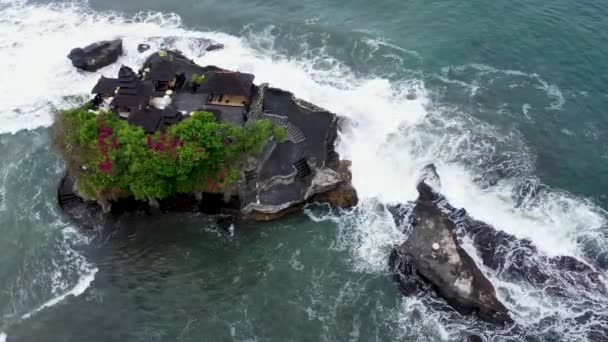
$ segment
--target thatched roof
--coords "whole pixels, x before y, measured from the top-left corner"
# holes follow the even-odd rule
[[[98,82],[93,88],[91,92],[93,94],[99,94],[109,96],[113,96],[115,92],[118,85],[118,80],[113,78],[107,78],[103,76],[98,80]]]
[[[130,114],[127,120],[129,124],[130,124],[142,127],[146,133],[153,133],[158,129],[163,111],[159,109],[151,107],[149,108],[143,109],[134,113]]]
[[[129,124],[136,125],[142,127],[146,133],[152,133],[156,131],[161,131],[170,126],[182,120],[183,118],[182,114],[174,110],[168,109],[161,109],[150,107],[131,114],[127,119]]]
[[[167,82],[171,81],[175,79],[177,70],[175,64],[170,61],[166,59],[160,59],[154,63],[150,64],[150,80],[155,81],[160,81]]]
[[[136,88],[138,82],[138,78],[134,71],[129,67],[122,65],[119,71],[118,80],[118,85],[121,89],[124,88]]]
[[[148,82],[142,82],[138,80],[135,89],[129,88],[120,88],[110,104],[111,107],[131,108],[135,108],[144,107],[148,106],[153,92],[153,85]]]
[[[210,72],[205,75],[205,79],[200,88],[200,92],[205,93],[210,93],[251,97],[254,75],[245,73],[235,72]]]

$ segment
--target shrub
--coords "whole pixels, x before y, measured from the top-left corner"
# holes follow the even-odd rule
[[[56,121],[56,141],[60,152],[77,173],[79,190],[86,196],[97,198],[102,197],[113,199],[117,194],[132,195],[139,199],[147,197],[165,198],[180,193],[190,193],[196,191],[219,192],[239,178],[244,154],[258,154],[272,134],[276,134],[273,124],[267,120],[260,120],[241,126],[216,122],[214,116],[207,112],[197,112],[163,132],[146,135],[139,126],[130,125],[112,112],[98,114],[89,112],[86,107],[60,112]]]
[[[196,73],[193,73],[191,76],[191,81],[193,84],[200,85],[202,84],[205,78],[204,75],[200,75]]]
[[[272,132],[275,139],[280,143],[285,141],[286,137],[286,132],[285,128],[277,125],[274,125],[272,129]]]

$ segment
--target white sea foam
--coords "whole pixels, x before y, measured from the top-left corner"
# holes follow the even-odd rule
[[[173,15],[151,14],[134,18],[132,24],[125,24],[125,19],[111,13],[97,14],[77,4],[59,4],[39,5],[29,4],[25,1],[3,2],[0,12],[0,49],[4,62],[0,69],[0,133],[49,125],[52,121],[52,111],[56,108],[70,107],[71,103],[66,97],[77,95],[87,95],[101,74],[114,77],[121,63],[132,65],[142,63],[144,56],[135,51],[134,47],[145,37],[175,35],[185,36],[187,32],[177,28],[180,24],[180,19]],[[111,39],[123,37],[128,48],[126,56],[121,57],[118,62],[95,73],[81,72],[72,67],[66,56],[72,48],[85,45],[98,40]]]
[[[531,119],[529,115],[529,112],[531,108],[531,105],[527,103],[524,103],[522,106],[522,112],[525,117],[529,120]]]
[[[47,182],[31,182],[38,175],[48,173],[60,177],[63,165],[58,161],[49,166],[37,156],[48,151],[48,137],[43,134],[29,133],[13,139],[24,141],[19,139],[28,138],[27,144],[14,143],[9,150],[4,146],[5,153],[0,163],[0,194],[5,196],[2,200],[3,204],[10,204],[10,213],[0,213],[0,227],[7,230],[12,239],[18,242],[14,247],[20,250],[13,250],[9,245],[8,255],[19,256],[13,261],[17,267],[10,278],[6,279],[5,290],[10,303],[2,308],[0,315],[6,319],[5,324],[13,323],[15,319],[26,319],[36,312],[54,305],[71,295],[80,295],[89,286],[96,271],[95,267],[89,262],[80,250],[81,246],[88,243],[87,239],[74,228],[66,223],[52,200],[53,196],[48,193]],[[19,248],[25,240],[26,237],[29,245],[25,248]],[[23,227],[27,227],[25,235],[15,233],[24,231]]]
[[[0,212],[2,212],[6,211],[7,207],[5,196],[6,196],[6,180],[8,173],[8,166],[5,166],[0,172]]]
[[[476,95],[479,88],[478,79],[484,80],[486,84],[493,85],[497,79],[505,78],[509,79],[507,89],[512,89],[524,86],[525,83],[529,83],[532,88],[536,89],[545,94],[548,101],[545,108],[551,110],[561,110],[566,101],[561,91],[558,86],[547,81],[537,73],[528,73],[517,70],[499,69],[483,64],[467,64],[465,65],[451,66],[442,68],[441,74],[435,76],[446,83],[450,83],[459,85],[469,90],[471,96]],[[476,78],[468,82],[457,79],[454,79],[450,76],[452,73],[461,74],[466,78]]]
[[[73,288],[66,292],[58,296],[53,298],[31,311],[22,316],[22,319],[28,319],[34,314],[42,310],[53,306],[59,303],[65,299],[69,296],[73,296],[77,297],[84,293],[86,289],[90,286],[95,277],[98,270],[97,268],[93,268],[90,272],[81,276],[77,284]]]

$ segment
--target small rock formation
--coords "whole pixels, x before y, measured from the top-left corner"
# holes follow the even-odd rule
[[[143,44],[138,44],[137,49],[139,53],[142,53],[150,49],[150,45],[149,44],[145,44],[141,43]]]
[[[576,289],[586,291],[592,295],[608,296],[608,290],[601,274],[593,265],[570,256],[561,256],[549,257],[539,252],[537,247],[529,239],[520,239],[503,231],[498,230],[484,222],[476,220],[469,216],[464,209],[456,209],[447,203],[443,203],[442,208],[450,217],[460,230],[459,234],[467,235],[475,246],[482,261],[485,266],[498,272],[503,277],[512,281],[523,281],[554,295],[567,297],[574,294],[568,293],[572,288],[569,284],[574,284]]]
[[[224,48],[224,45],[219,43],[212,43],[206,47],[206,51],[211,51],[220,50]]]
[[[150,37],[149,42],[153,43],[159,48],[169,50],[174,50],[178,49],[178,42],[186,40],[190,46],[195,51],[207,52],[219,50],[223,49],[224,45],[218,42],[211,39],[199,37],[186,37],[168,36],[166,37]],[[146,45],[150,46],[150,44],[142,44]]]
[[[456,227],[447,214],[438,207],[437,202],[442,199],[427,183],[426,177],[417,186],[419,197],[413,209],[412,231],[405,242],[393,251],[390,258],[390,266],[401,291],[407,296],[420,289],[427,290],[431,287],[452,306],[461,313],[475,313],[484,320],[496,323],[505,323],[511,321],[507,308],[497,299],[495,289],[491,283],[478,268],[474,261],[459,244],[456,233]],[[433,175],[435,167],[429,167],[426,172]]]
[[[351,184],[352,176],[350,169],[351,166],[351,162],[347,160],[341,160],[336,170],[341,178],[341,182],[332,190],[320,193],[312,197],[311,202],[330,203],[332,206],[340,208],[348,208],[356,206],[358,202],[358,196],[356,190]]]
[[[72,61],[73,66],[79,69],[92,72],[111,64],[117,61],[118,57],[123,54],[122,42],[121,38],[111,41],[102,41],[94,43],[83,48],[73,48],[67,57]]]

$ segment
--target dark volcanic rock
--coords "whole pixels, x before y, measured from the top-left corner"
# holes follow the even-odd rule
[[[469,335],[466,340],[468,342],[483,342],[484,340],[483,338],[477,335]]]
[[[94,202],[84,200],[77,195],[74,190],[74,179],[68,175],[65,175],[61,180],[57,192],[57,200],[60,207],[64,212],[76,222],[77,222],[80,227],[92,230],[98,230],[103,221],[103,215],[102,208]]]
[[[118,58],[123,53],[122,43],[121,39],[110,41],[102,41],[94,43],[83,48],[75,48],[69,53],[68,58],[71,60],[74,67],[87,71],[94,71],[116,62]]]
[[[400,289],[404,294],[409,295],[425,286],[418,276],[433,287],[438,294],[457,310],[463,313],[477,313],[479,317],[490,322],[503,323],[511,321],[508,311],[504,305],[497,299],[494,287],[479,269],[472,258],[461,247],[457,239],[456,227],[447,214],[438,207],[437,201],[441,197],[423,180],[418,185],[419,197],[413,209],[412,214],[414,218],[412,231],[408,238],[400,247],[396,248],[391,256],[390,264]]]
[[[224,45],[219,43],[211,43],[204,49],[207,51],[211,51],[220,50],[224,48]]]
[[[356,193],[350,185],[350,175],[349,164],[340,164],[340,159],[334,148],[338,130],[336,115],[297,98],[290,92],[261,85],[256,91],[249,115],[251,120],[267,119],[285,128],[287,133],[286,141],[278,144],[272,143],[267,145],[263,154],[246,173],[246,186],[242,188],[243,219],[260,220],[275,219],[295,211],[308,202],[326,202],[341,207],[347,207],[355,205],[357,201]]]
[[[336,170],[342,178],[342,182],[335,188],[331,190],[317,194],[309,202],[313,202],[327,203],[338,208],[348,208],[356,206],[358,202],[358,196],[356,190],[351,184],[351,180],[352,176],[350,170],[351,161],[345,160],[340,160]]]
[[[223,49],[224,45],[218,42],[211,39],[204,38],[198,37],[186,37],[169,36],[165,37],[153,37],[149,38],[149,42],[153,44],[157,47],[163,49],[174,50],[179,48],[179,43],[187,42],[192,51],[196,54],[196,58],[202,56],[205,52],[209,52]]]
[[[428,227],[432,221],[434,229],[444,226],[451,231],[452,237],[465,238],[472,242],[478,255],[485,266],[492,269],[501,279],[535,289],[550,298],[557,297],[577,312],[589,312],[588,308],[602,306],[608,293],[602,271],[591,261],[571,256],[549,256],[540,251],[529,239],[521,239],[495,228],[468,215],[466,210],[452,207],[444,197],[433,190],[440,188],[440,181],[433,167],[429,167],[425,170],[424,180],[419,187],[420,197],[418,201],[389,208],[397,224],[411,239],[393,251],[389,263],[401,291],[406,295],[426,290],[431,286],[442,296],[447,297],[428,275],[423,274],[422,269],[433,264],[427,263],[420,267],[420,258],[428,257],[428,252],[416,253],[418,245],[410,246],[416,238],[419,243],[428,245],[430,240],[442,238],[441,235],[429,236],[429,241],[421,239],[420,226]],[[586,317],[584,321],[607,321],[606,315],[596,315],[596,317]],[[575,320],[582,316],[567,317],[563,324],[576,325],[581,323]],[[550,320],[540,321],[538,329],[551,324]],[[445,299],[457,309],[459,304]],[[508,329],[522,329],[517,324]],[[589,340],[600,340],[593,337],[589,334]],[[430,254],[434,251],[431,241]],[[432,188],[427,184],[434,184]]]
[[[599,273],[591,263],[584,262],[571,256],[563,256],[549,257],[540,253],[535,245],[529,239],[521,239],[497,229],[485,223],[468,216],[465,210],[453,208],[448,203],[443,203],[442,208],[447,211],[461,233],[469,236],[477,249],[479,255],[486,266],[500,273],[502,277],[512,281],[524,281],[539,288],[543,288],[551,292],[555,295],[564,295],[571,290],[571,286],[588,291],[598,293],[603,296],[608,295],[608,291]]]
[[[139,44],[137,48],[138,52],[142,53],[150,49],[150,45],[148,44]]]

